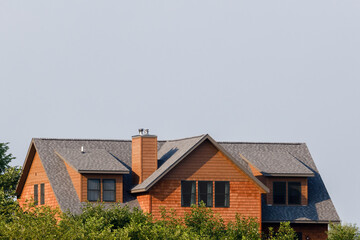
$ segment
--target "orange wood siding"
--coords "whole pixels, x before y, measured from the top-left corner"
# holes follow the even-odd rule
[[[320,240],[326,240],[327,238],[328,225],[326,224],[297,224],[293,223],[295,224],[291,224],[291,226],[295,231],[296,232],[301,232],[302,234],[302,239],[300,240],[306,240],[306,237],[309,237],[309,239]],[[277,231],[279,224],[275,224],[263,223],[263,230],[264,232],[268,232],[268,228],[272,226],[275,231]]]
[[[25,182],[24,187],[18,200],[20,206],[24,206],[26,200],[30,200],[34,198],[34,185],[38,183],[38,194],[39,206],[40,204],[40,184],[45,183],[45,205],[52,207],[60,207],[57,201],[43,166],[39,156],[37,152],[34,156],[28,175]]]
[[[157,136],[135,136],[132,140],[132,172],[133,184],[137,184],[142,182],[154,172],[157,168]]]
[[[87,179],[100,179],[101,183],[101,190],[100,188],[101,196],[101,201],[102,199],[102,179],[115,179],[116,181],[116,202],[123,202],[123,177],[122,175],[114,174],[82,174],[81,177],[81,202],[86,202],[87,200]]]
[[[78,172],[72,167],[64,161],[66,168],[71,179],[74,187],[76,191],[79,198],[80,200],[81,194],[81,174]]]
[[[137,200],[138,200],[140,207],[144,212],[149,212],[147,213],[151,212],[152,208],[151,210],[151,195],[148,193],[142,193],[137,196]]]
[[[261,190],[255,183],[234,164],[212,145],[209,141],[205,141],[196,149],[173,169],[168,173],[156,184],[150,190],[152,208],[152,212],[156,219],[161,216],[159,206],[164,206],[168,209],[173,208],[182,217],[185,211],[190,211],[190,207],[181,207],[181,180],[193,180],[197,181],[201,180],[212,181],[230,181],[230,207],[224,208],[212,208],[215,213],[221,214],[225,221],[234,220],[236,213],[246,216],[256,217],[261,223]]]
[[[301,184],[301,205],[307,205],[308,203],[308,189],[307,178],[303,177],[299,178],[300,177],[268,177],[266,183],[265,183],[270,190],[270,193],[267,194],[267,204],[273,205],[273,182],[279,181],[292,182],[300,182]],[[286,186],[286,190],[287,192],[287,188]],[[287,198],[286,201],[287,203]]]

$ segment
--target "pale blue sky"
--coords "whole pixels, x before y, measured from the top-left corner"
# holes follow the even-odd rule
[[[172,139],[209,133],[215,140],[269,142],[306,142],[318,167],[342,221],[360,224],[360,189],[359,185],[360,113],[360,0],[312,0],[296,1],[292,0],[222,1],[203,0],[187,1],[172,0],[156,1],[64,1],[32,1],[0,0],[0,89],[1,93],[0,142],[10,142],[11,151],[17,158],[13,164],[22,165],[32,137],[74,138],[130,139],[140,126],[147,128],[160,139]]]

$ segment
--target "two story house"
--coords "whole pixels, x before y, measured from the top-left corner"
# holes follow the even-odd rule
[[[84,202],[93,202],[116,203],[140,208],[144,211],[151,213],[156,218],[160,217],[160,207],[164,206],[168,209],[175,209],[180,216],[190,209],[191,205],[203,201],[205,205],[221,215],[225,221],[234,220],[236,214],[257,218],[263,230],[271,226],[276,228],[281,221],[289,221],[302,239],[327,239],[326,233],[329,222],[340,222],[338,215],[307,147],[305,143],[257,143],[235,142],[217,142],[207,134],[199,136],[175,140],[159,141],[155,135],[150,135],[147,130],[140,129],[138,135],[132,137],[132,140],[93,140],[71,139],[32,139],[16,191],[19,204],[23,205],[27,199],[33,199],[39,205],[47,205],[80,214]]]

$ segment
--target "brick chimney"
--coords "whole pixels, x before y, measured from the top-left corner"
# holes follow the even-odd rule
[[[139,135],[132,136],[132,176],[133,184],[139,184],[143,182],[147,178],[157,169],[157,136],[153,135],[149,135],[149,129],[139,129]]]

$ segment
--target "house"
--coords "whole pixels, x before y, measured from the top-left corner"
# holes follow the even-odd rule
[[[196,204],[202,201],[216,213],[220,213],[225,221],[233,220],[236,213],[257,218],[264,230],[271,226],[277,227],[281,221],[290,221],[293,227],[303,239],[326,239],[326,233],[329,222],[340,222],[338,215],[307,147],[305,143],[257,143],[235,142],[217,142],[207,134],[199,136],[175,140],[158,141],[157,136],[149,134],[148,130],[139,129],[139,135],[133,136],[131,140],[91,140],[69,139],[32,139],[16,191],[19,203],[23,205],[27,199],[34,199],[37,204],[58,207],[63,211],[79,213],[84,202],[101,201],[106,204],[116,202],[121,205],[140,208],[156,217],[160,216],[160,206],[175,209],[180,216],[189,210],[191,204]]]

